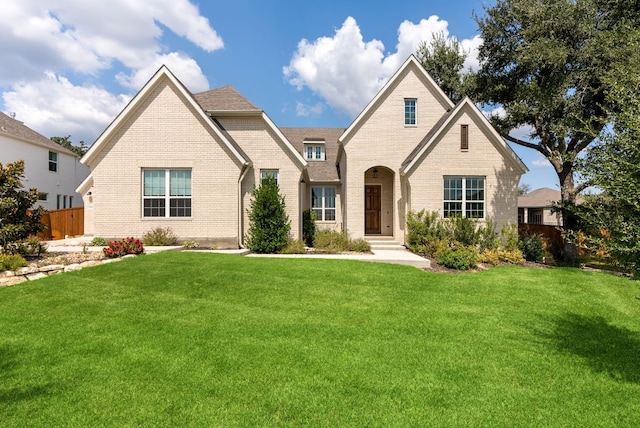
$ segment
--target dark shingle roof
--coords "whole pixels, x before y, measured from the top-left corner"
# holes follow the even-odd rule
[[[193,95],[198,104],[206,111],[262,111],[243,96],[231,86],[227,85],[216,89],[194,94]]]
[[[547,207],[551,206],[555,202],[559,202],[561,199],[561,192],[557,190],[551,189],[546,187],[534,190],[527,194],[518,197],[518,207]]]
[[[333,181],[337,181],[340,179],[337,172],[336,163],[338,152],[338,139],[344,132],[346,128],[279,128],[285,137],[292,143],[296,150],[304,156],[304,141],[324,141],[325,147],[325,161],[308,161],[308,169],[309,177],[312,182]]]
[[[21,122],[1,112],[0,113],[0,135],[8,135],[18,139],[26,141],[49,149],[53,151],[64,153],[73,156],[78,157],[76,154],[65,148],[59,145],[42,135],[28,127]]]

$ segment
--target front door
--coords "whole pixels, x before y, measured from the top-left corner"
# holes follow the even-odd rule
[[[371,185],[365,185],[365,234],[381,234],[381,186]]]

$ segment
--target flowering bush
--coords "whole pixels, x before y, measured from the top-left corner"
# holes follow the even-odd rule
[[[141,240],[132,237],[119,240],[115,240],[108,243],[106,248],[102,249],[105,255],[110,258],[114,258],[123,256],[129,254],[140,254],[144,252],[143,244]]]

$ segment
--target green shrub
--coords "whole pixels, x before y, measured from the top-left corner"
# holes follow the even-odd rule
[[[542,236],[537,234],[528,234],[520,237],[520,247],[523,256],[525,260],[535,262],[539,262],[543,260],[544,254],[544,242]]]
[[[348,250],[350,251],[363,253],[364,252],[369,252],[371,249],[370,245],[366,240],[362,239],[358,239],[352,240],[350,238],[349,242],[349,246]]]
[[[415,252],[418,247],[425,245],[434,240],[444,240],[450,238],[450,234],[438,212],[429,212],[422,210],[418,212],[410,211],[407,215],[407,243],[410,249]]]
[[[478,233],[476,229],[477,223],[475,220],[463,217],[452,217],[447,220],[452,230],[453,240],[467,246],[474,246],[478,244]]]
[[[114,258],[121,257],[128,254],[134,254],[136,255],[144,252],[143,242],[137,239],[131,237],[119,240],[115,240],[108,243],[106,248],[103,249],[104,255],[110,258]]]
[[[46,253],[46,244],[45,244],[37,238],[28,238],[19,241],[13,242],[9,244],[5,247],[5,252],[8,254],[18,254],[24,257],[33,256],[38,256],[42,254]]]
[[[0,256],[0,271],[14,271],[21,267],[27,266],[27,262],[21,255],[17,254],[4,254]]]
[[[108,242],[107,239],[106,239],[102,237],[95,237],[90,241],[91,246],[106,246]]]
[[[149,246],[169,246],[176,245],[177,241],[177,238],[171,229],[172,228],[167,227],[167,228],[158,227],[147,232],[143,235],[142,240],[143,244]]]
[[[291,227],[291,223],[286,213],[285,200],[280,194],[277,182],[274,177],[270,176],[262,180],[260,186],[254,189],[253,196],[248,212],[249,214],[250,226],[247,234],[246,241],[247,248],[256,253],[276,253],[283,249],[288,243],[288,237]]]
[[[316,221],[317,217],[315,212],[311,210],[305,210],[303,213],[303,238],[305,245],[309,247],[313,247],[316,233]]]
[[[336,253],[348,251],[349,247],[349,235],[345,232],[339,232],[327,229],[317,230],[314,242],[314,248],[317,250],[328,253]]]
[[[290,239],[287,244],[280,252],[282,254],[303,254],[306,252],[305,248],[305,244],[303,241],[299,240]]]
[[[501,231],[503,242],[503,249],[506,251],[510,251],[517,250],[519,245],[518,228],[517,224],[511,224],[503,223]]]
[[[484,225],[479,226],[478,231],[478,245],[480,252],[487,250],[495,250],[499,249],[501,242],[498,235],[495,222],[491,219],[487,219]]]
[[[451,269],[464,270],[468,270],[476,267],[478,260],[478,254],[475,248],[462,245],[463,244],[457,244],[452,247],[442,250],[435,259],[440,264]]]
[[[500,261],[500,251],[495,249],[486,249],[478,254],[478,262],[486,264],[497,265]]]

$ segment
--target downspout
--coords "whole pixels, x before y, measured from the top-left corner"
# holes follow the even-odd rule
[[[243,233],[242,235],[243,227],[243,221],[242,198],[242,184],[247,174],[251,167],[251,163],[244,163],[242,169],[241,174],[238,181],[238,244],[239,248],[244,248],[243,243]]]

